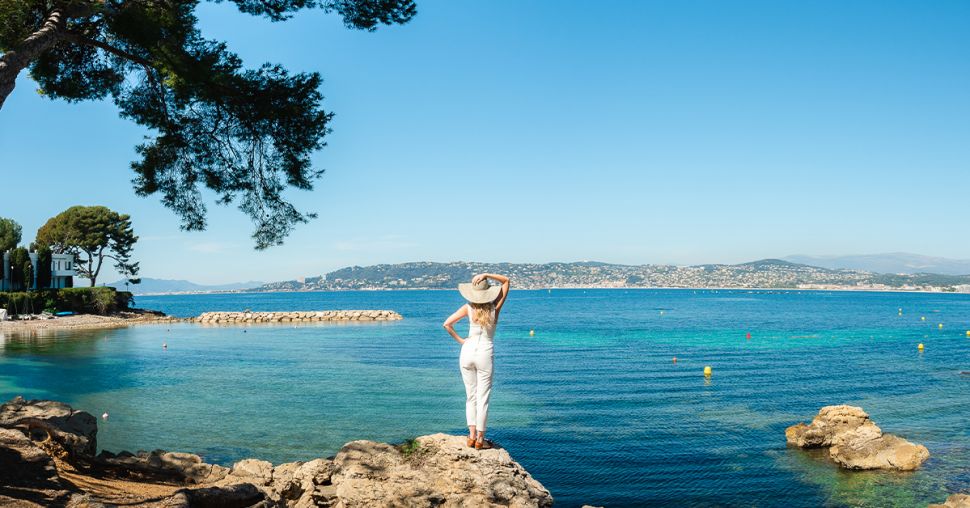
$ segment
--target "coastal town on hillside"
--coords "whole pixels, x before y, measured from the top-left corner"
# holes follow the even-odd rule
[[[249,291],[383,290],[398,289],[447,289],[469,280],[474,273],[491,272],[508,273],[517,289],[574,288],[749,288],[840,290],[970,292],[970,276],[927,274],[882,274],[853,270],[835,270],[777,260],[763,260],[735,265],[714,264],[690,266],[660,265],[624,265],[590,262],[532,264],[456,262],[446,263],[420,262],[348,267],[319,276],[265,284]]]

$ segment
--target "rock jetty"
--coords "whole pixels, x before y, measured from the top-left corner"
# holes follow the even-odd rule
[[[334,457],[276,465],[257,459],[241,460],[229,468],[206,463],[196,454],[160,451],[92,454],[97,447],[97,421],[92,415],[56,401],[25,400],[18,397],[0,406],[0,506],[34,507],[45,506],[96,507],[119,505],[162,508],[206,507],[303,508],[318,506],[341,508],[381,506],[506,507],[526,508],[551,507],[552,495],[503,449],[477,450],[466,447],[464,437],[439,434],[423,436],[398,446],[370,441],[355,441],[345,444]]]
[[[893,434],[884,434],[862,408],[846,405],[833,405],[822,408],[809,425],[801,423],[788,427],[785,432],[788,445],[804,448],[828,448],[830,458],[843,468],[857,470],[882,469],[908,471],[917,469],[930,455],[925,446],[914,444]]]
[[[333,310],[329,311],[264,312],[205,312],[193,320],[203,324],[244,324],[267,323],[333,322],[370,321],[392,321],[404,319],[399,313],[388,310]]]

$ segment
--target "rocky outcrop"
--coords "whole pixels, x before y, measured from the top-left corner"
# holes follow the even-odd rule
[[[363,507],[383,504],[427,506],[487,506],[540,507],[551,506],[552,498],[548,491],[513,460],[505,449],[475,450],[466,446],[464,437],[441,434],[418,437],[408,448],[406,454],[390,445],[368,441],[356,441],[346,444],[335,457],[331,479],[340,507]]]
[[[365,321],[391,321],[404,319],[399,313],[388,310],[339,310],[335,311],[285,312],[206,312],[195,318],[196,322],[207,324],[241,324],[274,323],[330,322]]]
[[[477,450],[465,447],[465,437],[440,434],[419,437],[400,446],[370,441],[354,441],[345,445],[334,457],[276,465],[257,459],[240,460],[230,468],[205,463],[202,458],[194,454],[161,451],[90,455],[96,444],[96,419],[60,403],[49,401],[28,401],[18,398],[2,406],[0,422],[0,505],[27,506],[65,505],[70,506],[137,505],[143,507],[172,508],[217,506],[305,508],[319,506],[346,508],[378,506],[511,507],[550,507],[553,500],[549,492],[503,449]],[[37,432],[36,421],[45,422],[42,432]]]
[[[931,504],[926,508],[970,508],[970,494],[953,494],[948,497],[944,503],[940,504]]]
[[[847,405],[824,406],[810,424],[800,423],[787,428],[785,434],[789,445],[804,448],[829,448],[829,457],[843,468],[860,470],[867,469],[915,470],[929,457],[929,452],[924,446],[914,444],[893,434],[884,434],[861,408]]]
[[[95,417],[87,412],[74,410],[68,405],[57,401],[41,400],[26,401],[21,397],[16,397],[8,402],[0,405],[0,428],[19,429],[35,441],[40,441],[50,439],[67,453],[76,456],[83,455],[92,456],[97,448],[97,425]]]

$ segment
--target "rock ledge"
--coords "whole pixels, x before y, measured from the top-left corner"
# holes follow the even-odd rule
[[[441,434],[425,435],[400,446],[370,441],[355,441],[345,444],[334,457],[276,465],[257,459],[240,460],[230,468],[205,463],[197,454],[161,451],[91,455],[96,448],[96,418],[60,402],[36,400],[28,401],[18,397],[0,407],[0,505],[22,507],[61,506],[97,508],[116,505],[163,508],[212,507],[305,508],[319,506],[342,508],[381,506],[505,507],[526,508],[551,507],[552,495],[503,449],[475,450],[465,446],[465,437]]]

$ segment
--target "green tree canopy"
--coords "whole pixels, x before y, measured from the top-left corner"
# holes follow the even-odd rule
[[[13,249],[21,242],[22,228],[18,223],[11,219],[0,217],[0,254]],[[0,271],[0,277],[2,277],[2,271]]]
[[[200,230],[206,227],[206,208],[200,188],[209,188],[219,196],[217,203],[226,204],[233,202],[255,222],[254,238],[257,249],[280,244],[294,226],[316,216],[296,209],[281,196],[286,187],[310,190],[322,171],[311,168],[310,154],[323,146],[332,114],[322,110],[319,73],[290,73],[279,65],[267,64],[248,70],[223,42],[205,39],[197,28],[195,12],[201,0],[0,0],[0,108],[14,87],[17,74],[27,68],[44,96],[71,102],[112,98],[122,116],[150,129],[153,135],[136,149],[141,158],[133,162],[135,192],[142,196],[160,194],[162,202],[178,214],[184,230]],[[417,12],[413,0],[232,0],[242,12],[281,22],[300,9],[319,8],[341,15],[347,27],[371,31],[380,25],[407,23]]]
[[[108,259],[115,261],[114,268],[125,277],[134,281],[139,269],[138,262],[131,262],[132,249],[138,238],[134,235],[129,215],[118,213],[102,206],[74,206],[48,220],[37,232],[36,243],[39,249],[48,248],[55,253],[72,253],[75,257],[79,276],[89,279],[91,287],[95,286],[104,261]]]
[[[11,287],[15,289],[27,289],[29,285],[29,281],[25,277],[25,265],[30,265],[29,252],[26,248],[18,247],[10,251],[9,261],[11,266],[10,271]]]

